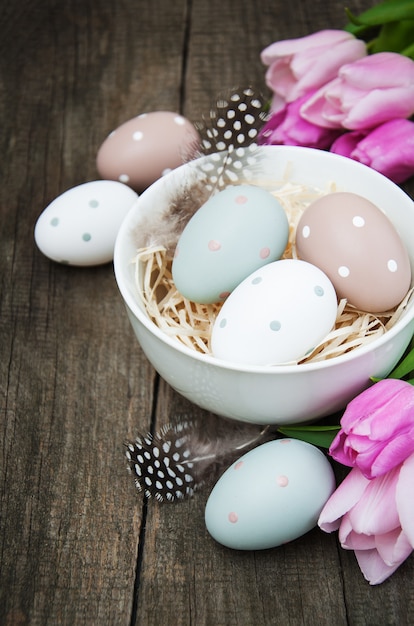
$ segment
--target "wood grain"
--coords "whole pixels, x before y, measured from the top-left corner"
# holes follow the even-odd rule
[[[0,8],[0,118],[1,122],[0,249],[1,284],[0,301],[1,468],[0,551],[0,623],[8,626],[72,624],[200,625],[405,624],[414,623],[413,558],[409,559],[389,581],[373,589],[363,579],[353,554],[339,549],[336,537],[315,530],[283,548],[258,552],[229,551],[210,539],[204,525],[205,491],[187,502],[162,507],[144,501],[126,472],[123,449],[124,440],[150,428],[156,428],[177,416],[198,417],[213,429],[219,418],[192,405],[159,379],[141,351],[127,319],[110,264],[96,268],[72,268],[50,262],[37,250],[33,240],[34,223],[44,207],[67,188],[97,178],[95,159],[99,145],[113,128],[141,112],[161,109],[181,111],[194,121],[207,113],[216,96],[234,86],[251,84],[265,90],[260,50],[276,39],[301,36],[322,28],[341,28],[345,21],[342,2],[261,0],[173,0],[73,0],[65,4],[54,0],[22,0],[17,4],[3,2]],[[356,12],[372,4],[361,0],[348,3]],[[405,188],[414,194],[412,181]]]

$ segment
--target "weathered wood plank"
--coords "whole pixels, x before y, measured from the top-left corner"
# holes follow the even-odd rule
[[[341,27],[345,21],[342,3],[322,1],[190,0],[124,0],[74,0],[69,3],[23,0],[18,5],[3,3],[0,15],[0,101],[2,172],[0,191],[1,282],[0,301],[1,468],[0,535],[0,624],[141,624],[146,626],[200,624],[408,624],[414,622],[413,559],[409,559],[387,583],[373,589],[363,580],[353,554],[338,549],[336,537],[315,530],[299,540],[278,549],[259,552],[235,552],[219,546],[208,535],[204,525],[204,506],[209,491],[200,492],[190,501],[161,507],[150,501],[147,506],[126,473],[122,447],[124,439],[179,415],[203,418],[212,429],[218,418],[191,405],[158,379],[135,340],[116,287],[111,266],[77,269],[53,264],[42,256],[33,243],[33,227],[39,213],[52,199],[71,186],[96,178],[95,155],[100,143],[115,126],[141,112],[160,109],[180,110],[194,121],[207,112],[215,97],[232,86],[251,84],[264,88],[264,71],[259,56],[262,48],[275,40],[304,35],[321,28]],[[356,0],[348,5],[356,11],[373,4],[367,0]],[[414,195],[413,182],[405,187]]]
[[[33,243],[33,226],[40,211],[57,195],[75,184],[96,178],[95,155],[99,145],[114,126],[147,109],[179,107],[186,3],[83,2],[65,4],[50,2],[22,2],[14,13],[5,8],[1,18],[1,99],[3,184],[1,188],[2,285],[1,304],[2,465],[0,622],[4,624],[129,623],[131,612],[142,508],[129,506],[130,483],[124,467],[123,442],[132,425],[149,428],[155,375],[135,342],[114,280],[112,267],[76,269],[53,264],[41,255]]]

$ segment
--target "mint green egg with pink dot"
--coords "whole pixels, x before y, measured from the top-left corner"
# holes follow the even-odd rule
[[[207,501],[205,512],[205,521],[208,532],[218,542],[227,547],[239,550],[256,550],[273,548],[295,540],[315,527],[322,509],[335,488],[335,479],[333,469],[323,452],[313,445],[294,439],[278,439],[258,446],[241,457],[228,468],[215,485]]]
[[[176,287],[183,296],[192,301],[206,304],[224,301],[240,282],[255,270],[281,257],[287,245],[289,233],[289,226],[286,214],[280,202],[266,189],[253,185],[231,185],[212,196],[193,216],[186,225],[178,241],[173,261],[172,270],[173,279]]]

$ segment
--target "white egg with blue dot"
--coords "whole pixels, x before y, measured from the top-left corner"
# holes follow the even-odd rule
[[[216,358],[239,364],[267,366],[299,361],[312,352],[333,328],[337,313],[337,298],[335,290],[331,282],[324,272],[308,262],[292,259],[284,259],[267,264],[251,274],[237,286],[224,303],[214,323],[211,338],[212,353]]]
[[[258,446],[233,463],[220,478],[214,487],[207,501],[205,512],[205,521],[208,532],[216,541],[229,548],[241,550],[253,550],[273,548],[294,540],[303,535],[315,527],[323,507],[335,489],[335,479],[333,470],[326,456],[316,446],[294,439],[278,439]]]
[[[129,187],[118,181],[98,180],[81,184],[66,191],[52,201],[41,214],[36,223],[34,235],[37,246],[45,256],[54,261],[65,264],[80,266],[98,265],[110,262],[113,258],[114,247],[117,234],[123,220],[138,198],[138,194]]]

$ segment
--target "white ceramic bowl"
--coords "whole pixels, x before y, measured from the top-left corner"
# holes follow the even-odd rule
[[[413,334],[414,328],[414,301],[409,305],[400,320],[380,338],[365,346],[338,357],[321,362],[290,366],[243,366],[221,361],[186,347],[162,332],[147,316],[137,294],[131,260],[137,254],[132,233],[147,212],[163,210],[173,190],[180,189],[194,162],[178,168],[149,187],[141,196],[122,224],[115,246],[114,263],[116,280],[125,303],[134,332],[146,356],[161,376],[178,392],[199,406],[221,416],[250,423],[287,425],[305,421],[312,421],[341,409],[355,396],[370,385],[370,377],[382,377],[388,374],[403,354]],[[410,197],[397,186],[375,171],[350,159],[322,151],[300,147],[273,146],[261,148],[260,172],[256,172],[258,183],[268,179],[280,180],[288,163],[293,181],[323,188],[328,181],[335,181],[340,189],[362,194],[385,211],[400,234],[409,252],[414,275],[414,204]]]

